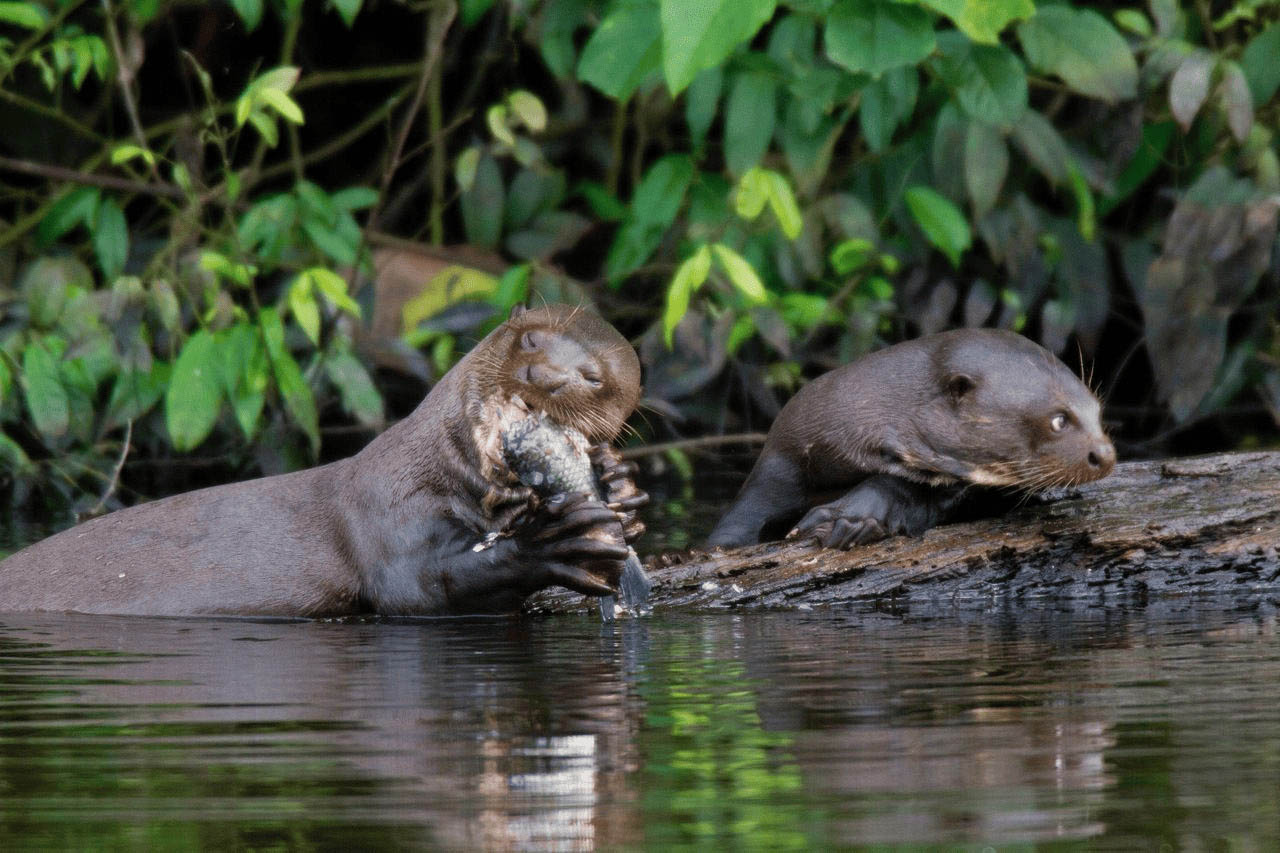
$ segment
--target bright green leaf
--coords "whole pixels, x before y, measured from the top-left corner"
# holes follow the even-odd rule
[[[701,287],[709,274],[711,263],[711,253],[709,247],[704,245],[692,256],[684,261],[677,270],[668,288],[663,320],[663,336],[668,349],[672,348],[674,331],[687,312],[692,293]]]
[[[110,161],[113,165],[118,165],[136,158],[140,158],[149,166],[155,166],[155,154],[149,150],[133,144],[122,144],[115,147],[112,151]]]
[[[1144,38],[1148,38],[1154,33],[1150,21],[1144,13],[1137,9],[1125,9],[1117,9],[1113,14],[1114,21],[1121,27]]]
[[[1083,175],[1075,165],[1071,164],[1068,168],[1068,182],[1077,202],[1077,226],[1082,237],[1087,241],[1093,242],[1096,230],[1096,218],[1094,197]]]
[[[530,130],[536,133],[544,130],[547,122],[547,111],[542,101],[534,94],[526,90],[516,90],[507,97],[507,103],[511,112]]]
[[[770,20],[776,7],[776,0],[661,0],[661,17],[663,69],[668,88],[673,97],[687,87],[701,70],[719,66],[740,45],[750,41],[763,24]]]
[[[971,233],[968,223],[963,214],[952,202],[929,187],[916,186],[907,190],[904,195],[909,210],[929,241],[946,255],[954,267],[958,267],[961,255],[971,244]]]
[[[765,304],[767,300],[767,294],[763,284],[755,270],[748,261],[727,245],[717,243],[711,247],[716,260],[724,270],[733,286],[754,305]]]
[[[286,409],[308,437],[313,453],[318,453],[320,442],[317,410],[313,393],[307,384],[297,363],[286,348],[283,325],[279,316],[273,308],[263,308],[259,314],[259,324],[262,330],[276,384],[284,400]]]
[[[295,319],[314,345],[318,346],[320,339],[321,323],[319,309],[315,297],[310,275],[305,271],[296,277],[288,292],[288,306]]]
[[[930,54],[935,46],[933,24],[928,14],[917,6],[880,0],[841,0],[829,13],[825,34],[825,43],[828,56],[837,63],[852,71],[866,72],[875,75],[896,67],[915,64]]]
[[[259,25],[263,12],[263,0],[230,0],[230,4],[235,10],[245,25],[246,29],[252,32]]]
[[[838,244],[831,250],[829,258],[832,267],[838,275],[847,276],[865,266],[874,255],[875,247],[871,241],[860,238],[851,238]]]
[[[40,3],[32,2],[0,2],[0,21],[18,27],[31,30],[40,30],[48,24],[50,17],[48,10]]]
[[[482,149],[475,145],[464,150],[456,159],[454,173],[456,181],[463,192],[467,192],[474,186],[481,157]]]
[[[186,341],[175,364],[165,399],[166,422],[172,443],[176,450],[184,452],[192,450],[207,438],[216,422],[223,396],[219,351],[212,334],[201,328]]]
[[[774,170],[766,170],[764,177],[766,185],[768,202],[783,232],[788,239],[795,240],[800,236],[803,226],[803,219],[796,199],[789,184],[784,176]]]
[[[347,28],[351,28],[362,6],[362,0],[329,0],[329,4],[336,10],[342,19]]]
[[[382,426],[385,418],[382,398],[363,364],[349,352],[342,350],[327,354],[323,363],[326,374],[338,390],[344,410],[364,426],[377,429]]]
[[[285,119],[291,123],[300,125],[304,123],[303,113],[299,105],[284,92],[271,88],[263,88],[257,94],[263,103],[270,106]]]
[[[354,186],[337,191],[331,195],[330,200],[333,207],[340,211],[350,211],[368,208],[374,205],[378,199],[378,192],[370,187]]]
[[[348,285],[345,279],[328,269],[321,267],[313,267],[306,271],[314,284],[327,299],[339,309],[358,318],[362,315],[360,305],[349,295]]]
[[[509,148],[514,146],[516,141],[513,133],[507,122],[508,108],[502,104],[496,104],[489,107],[486,113],[486,124],[494,138]]]
[[[1025,19],[1035,14],[1036,8],[1032,0],[922,0],[923,4],[949,17],[971,41],[983,44],[998,45],[1000,33],[1012,22]]]
[[[737,215],[746,220],[752,220],[761,214],[768,199],[768,186],[765,177],[765,170],[759,167],[753,167],[743,174],[737,186],[734,198],[734,208]]]

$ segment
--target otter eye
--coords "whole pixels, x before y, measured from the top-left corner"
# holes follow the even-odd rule
[[[532,331],[526,331],[521,335],[520,344],[523,349],[529,351],[536,350],[538,347],[538,341]]]
[[[1056,433],[1065,430],[1069,423],[1068,415],[1060,412],[1052,416],[1049,423],[1051,430]]]
[[[600,374],[595,371],[581,371],[582,378],[593,388],[600,388],[603,384],[603,380]]]

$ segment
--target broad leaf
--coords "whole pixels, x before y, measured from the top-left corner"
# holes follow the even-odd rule
[[[1241,57],[1240,62],[1251,91],[1255,107],[1260,107],[1269,102],[1280,87],[1280,63],[1277,59],[1280,55],[1280,21],[1273,21],[1269,26],[1253,38],[1246,47]]]
[[[30,342],[23,351],[22,372],[22,384],[26,399],[27,409],[38,432],[46,439],[56,440],[67,433],[70,420],[68,395],[61,382],[58,361],[41,340]]]
[[[329,353],[323,361],[326,374],[338,390],[344,410],[364,426],[378,429],[382,426],[385,418],[382,398],[365,368],[357,358],[348,351],[340,350]]]
[[[772,138],[776,122],[776,81],[772,75],[756,72],[744,72],[737,76],[731,88],[726,108],[724,139],[726,165],[733,174],[741,175],[760,162]]]
[[[989,125],[971,121],[968,127],[965,143],[964,162],[965,183],[968,196],[972,204],[975,218],[980,219],[995,206],[1007,175],[1009,163],[1008,147],[1001,133]]]
[[[1032,0],[922,0],[923,4],[950,18],[965,35],[974,42],[991,45],[998,45],[1000,33],[1012,22],[1028,18],[1035,14],[1036,8]]]
[[[129,247],[129,235],[124,213],[116,202],[109,198],[103,198],[99,205],[92,240],[97,261],[106,279],[110,281],[122,272],[128,255]]]
[[[165,396],[166,424],[175,449],[184,452],[194,449],[207,438],[216,422],[223,397],[223,386],[221,380],[221,357],[212,334],[201,328],[186,341],[174,365],[170,383]]]
[[[664,75],[670,92],[674,97],[688,86],[700,71],[718,66],[740,45],[751,40],[760,27],[772,17],[776,6],[776,0],[661,0],[661,20]]]
[[[663,319],[663,337],[668,349],[672,349],[674,331],[687,312],[692,293],[701,287],[709,274],[711,263],[710,247],[704,245],[692,256],[684,261],[677,270],[668,288]]]
[[[1029,62],[1040,70],[1058,75],[1072,88],[1080,93],[1111,102],[1136,96],[1138,78],[1136,61],[1125,40],[1106,19],[1094,11],[1063,6],[1043,6],[1035,16],[1019,25],[1018,34]]]
[[[733,249],[723,244],[715,244],[711,247],[715,259],[725,271],[731,283],[751,304],[758,305],[767,302],[767,295],[764,286],[755,270],[748,261]]]
[[[478,161],[473,185],[462,193],[460,201],[464,224],[469,243],[492,248],[498,245],[501,235],[505,192],[501,172],[495,160],[486,153]]]
[[[930,188],[916,185],[905,192],[905,200],[913,217],[931,243],[945,254],[954,266],[958,267],[962,253],[971,245],[971,233],[967,221],[961,211],[949,200]]]
[[[1028,87],[1025,71],[1019,58],[1005,47],[973,45],[952,33],[940,40],[941,55],[934,62],[941,80],[953,90],[956,102],[969,117],[986,124],[1006,127],[1018,122],[1027,111]]]
[[[286,347],[282,320],[273,308],[263,308],[259,314],[259,324],[262,330],[272,371],[287,411],[308,437],[313,454],[318,452],[320,444],[318,417],[314,396],[298,365]]]
[[[662,53],[661,30],[657,2],[630,1],[617,4],[595,30],[584,47],[578,64],[577,73],[580,79],[616,100],[626,100],[659,69]]]
[[[1206,99],[1208,94],[1213,71],[1217,61],[1213,53],[1198,50],[1191,53],[1185,57],[1171,78],[1169,86],[1169,102],[1172,113],[1185,132],[1190,126]]]
[[[832,60],[850,70],[878,74],[896,67],[915,64],[930,54],[935,46],[933,24],[929,15],[919,7],[885,0],[841,0],[829,13],[825,33],[826,52]]]

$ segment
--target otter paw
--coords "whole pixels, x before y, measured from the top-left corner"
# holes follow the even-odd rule
[[[629,552],[618,516],[602,502],[582,495],[568,495],[560,494],[544,501],[538,512],[525,519],[519,534],[530,557],[544,564],[548,576],[544,585],[562,585],[587,594],[600,595],[611,594],[620,579],[624,562]]]
[[[885,538],[889,535],[880,520],[867,517],[849,517],[840,515],[829,504],[812,509],[785,537],[789,540],[815,540],[823,548],[846,550],[856,545],[867,544]]]
[[[638,511],[649,503],[649,495],[635,485],[634,478],[637,468],[633,463],[623,461],[617,450],[608,444],[597,444],[590,448],[589,454],[598,479],[606,493],[604,501],[617,514],[622,524],[627,544],[633,544],[645,531],[645,525],[638,519]]]

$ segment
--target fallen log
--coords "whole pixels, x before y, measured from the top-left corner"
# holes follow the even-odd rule
[[[1101,602],[1140,602],[1151,597],[1210,593],[1231,596],[1246,604],[1280,596],[1280,452],[1251,452],[1122,464],[1105,480],[1034,497],[1002,516],[939,526],[919,538],[897,537],[844,552],[820,549],[810,544],[778,542],[722,551],[692,552],[681,562],[666,566],[650,561],[654,609],[802,608],[869,600],[928,602],[985,599],[996,601],[1045,598],[1095,599]],[[529,600],[531,612],[581,611],[593,603],[566,591],[548,590]]]

